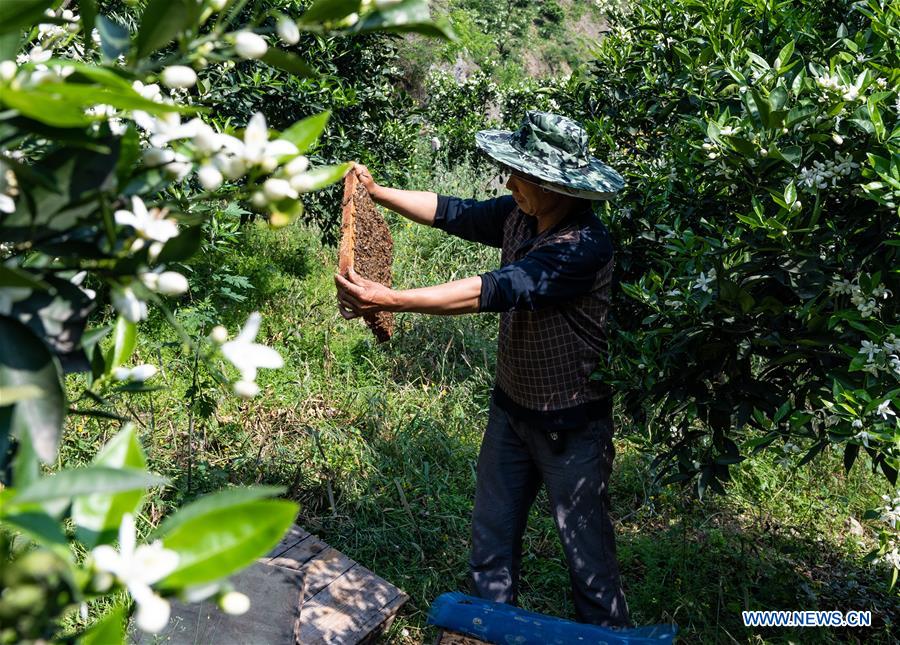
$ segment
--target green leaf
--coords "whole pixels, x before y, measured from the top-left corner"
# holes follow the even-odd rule
[[[110,493],[135,490],[141,490],[167,483],[167,479],[142,470],[90,466],[81,468],[62,470],[58,474],[44,477],[19,490],[11,502],[16,505],[29,503],[71,499],[75,497],[97,493]]]
[[[206,495],[183,507],[174,514],[166,518],[162,523],[152,534],[151,539],[161,538],[188,523],[207,514],[257,500],[282,494],[286,491],[283,487],[267,486],[255,486],[251,487],[239,487],[227,489]]]
[[[47,291],[50,286],[31,272],[11,266],[7,266],[0,264],[0,287],[10,287],[29,288],[35,290]]]
[[[784,47],[780,51],[775,61],[774,67],[779,71],[783,68],[790,59],[793,54],[795,46],[795,41],[792,40]]]
[[[11,318],[0,316],[0,382],[6,387],[33,386],[41,390],[43,396],[20,401],[14,405],[11,414],[0,417],[0,435],[12,435],[21,437],[28,432],[38,457],[47,464],[56,460],[58,443],[65,413],[66,405],[59,363],[46,346],[28,327]]]
[[[805,120],[817,113],[816,107],[799,107],[789,110],[784,126],[789,128]]]
[[[252,563],[275,546],[294,521],[298,510],[297,505],[291,502],[276,500],[260,500],[223,508],[196,516],[166,534],[162,541],[165,547],[176,551],[179,555],[179,564],[177,569],[160,583],[162,587],[175,588],[212,582],[220,579]]]
[[[427,0],[403,0],[396,4],[368,14],[355,23],[348,31],[352,33],[361,33],[375,31],[414,32],[429,36],[437,37],[455,41],[460,40],[449,23],[443,18],[436,21],[431,19]]]
[[[78,497],[73,502],[72,517],[76,525],[76,534],[88,549],[99,543],[113,542],[124,513],[138,514],[144,500],[144,490],[131,490],[113,494],[101,493]],[[145,471],[147,463],[133,424],[129,424],[109,441],[95,457],[91,464],[113,468],[126,467]]]
[[[70,559],[70,554],[68,543],[59,523],[56,519],[45,513],[38,511],[26,511],[2,516],[3,522],[25,533],[38,544],[52,550],[65,559]]]
[[[165,264],[173,262],[181,262],[193,256],[199,249],[204,238],[203,235],[202,226],[193,226],[195,227],[183,228],[179,234],[165,243],[156,260],[160,264]]]
[[[140,20],[136,43],[136,58],[144,58],[149,54],[167,45],[182,31],[196,20],[198,9],[198,3],[193,0],[150,0],[146,6]]]
[[[97,27],[100,37],[101,50],[105,59],[109,61],[115,61],[119,56],[127,53],[131,46],[131,36],[128,30],[123,26],[108,17],[102,15],[97,18]]]
[[[24,27],[30,27],[40,22],[45,10],[55,4],[55,0],[4,0],[0,5],[0,33],[18,32]]]
[[[793,180],[785,187],[784,194],[784,200],[789,206],[795,203],[797,198],[797,194],[796,187]]]
[[[93,46],[93,39],[92,35],[95,25],[97,17],[97,7],[96,0],[78,0],[78,6],[81,22],[81,31],[83,38],[84,47],[88,52]]]
[[[74,105],[58,95],[47,92],[41,87],[33,87],[25,91],[15,90],[8,86],[0,89],[0,102],[8,107],[17,111],[23,115],[50,126],[66,128],[84,126],[92,121],[78,105]]]
[[[777,111],[782,109],[787,102],[788,96],[786,89],[780,86],[777,86],[769,93],[769,104],[772,111]]]
[[[261,60],[266,63],[296,76],[308,78],[314,78],[319,75],[314,68],[294,54],[273,47],[269,47]]]
[[[769,121],[770,109],[768,101],[762,97],[758,90],[754,89],[746,93],[751,96],[752,103],[752,107],[755,107],[756,116],[757,116],[763,126],[768,126]]]
[[[309,192],[321,189],[342,179],[353,166],[353,162],[345,162],[344,164],[319,166],[311,169],[305,174],[310,178],[310,183],[304,192]]]
[[[95,624],[82,634],[79,640],[80,645],[116,645],[121,643],[125,643],[125,609],[122,605],[114,608]]]
[[[295,123],[282,133],[279,138],[287,140],[293,143],[302,155],[313,147],[324,130],[328,122],[331,115],[331,111],[327,110],[318,114],[303,119]]]
[[[885,137],[886,131],[880,111],[875,103],[870,102],[868,105],[869,116],[874,129],[874,132],[879,142],[883,141]]]
[[[115,368],[124,365],[130,358],[135,348],[137,325],[120,315],[117,319],[114,331],[114,343],[107,352],[106,361],[106,365],[107,373],[111,373]]]
[[[13,466],[13,484],[18,488],[22,488],[39,479],[41,474],[40,461],[34,450],[29,433],[24,433],[19,438],[17,450]],[[0,418],[4,417],[1,411],[5,410],[9,411],[9,408],[4,408],[0,410]]]
[[[338,20],[347,16],[353,13],[358,13],[361,7],[361,0],[316,0],[303,14],[298,21],[305,24],[316,23]]]

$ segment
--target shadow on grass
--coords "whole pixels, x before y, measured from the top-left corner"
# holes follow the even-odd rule
[[[390,359],[390,369],[389,378],[398,385],[433,383],[451,385],[476,379],[488,391],[493,378],[496,349],[496,337],[495,320],[478,319],[474,316],[446,317],[410,314],[398,317],[396,330],[388,348]]]

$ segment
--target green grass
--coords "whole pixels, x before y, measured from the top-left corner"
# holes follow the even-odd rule
[[[200,370],[198,395],[190,402],[192,356],[157,317],[143,324],[138,360],[161,363],[163,391],[138,396],[117,411],[135,416],[153,469],[171,478],[173,484],[150,502],[141,521],[144,531],[176,506],[198,495],[230,484],[281,484],[301,506],[299,523],[351,557],[405,590],[411,597],[384,640],[401,643],[428,642],[435,633],[424,624],[430,603],[442,592],[467,589],[467,560],[475,466],[495,362],[496,316],[441,317],[398,315],[394,340],[379,346],[360,321],[344,321],[337,312],[333,282],[336,249],[320,245],[318,231],[299,223],[280,231],[250,224],[230,243],[222,242],[194,267],[191,293],[178,306],[176,316],[197,333],[213,321],[223,322],[233,334],[252,310],[264,314],[259,341],[275,346],[286,360],[285,369],[261,371],[263,394],[248,403],[228,394]],[[633,619],[638,625],[676,620],[684,642],[890,642],[897,634],[900,601],[888,592],[886,570],[862,561],[873,536],[851,537],[845,525],[889,489],[883,480],[866,472],[863,458],[847,478],[838,455],[829,455],[798,471],[783,468],[766,454],[738,465],[728,496],[697,501],[686,490],[652,487],[646,440],[619,421],[611,492],[622,574]],[[499,261],[497,253],[388,216],[395,243],[395,284],[402,288],[436,283],[490,269]],[[543,491],[534,507],[525,540],[521,602],[527,609],[570,618],[574,616],[563,555]],[[739,621],[744,609],[872,609],[876,626],[870,630],[744,630]],[[466,167],[448,168],[422,151],[410,164],[406,187],[483,198],[489,178]],[[69,417],[61,458],[68,465],[89,459],[113,429],[108,423]],[[187,430],[193,409],[194,426],[190,450]],[[226,284],[223,274],[246,277]]]

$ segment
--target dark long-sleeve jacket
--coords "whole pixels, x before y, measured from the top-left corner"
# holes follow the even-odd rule
[[[610,412],[610,387],[589,377],[600,362],[607,359],[606,319],[613,266],[613,247],[607,229],[589,208],[571,214],[555,226],[538,235],[535,218],[521,211],[510,194],[482,201],[439,195],[434,226],[464,239],[501,248],[501,267],[481,275],[480,311],[500,312],[497,373],[494,394],[497,403],[513,415],[539,421],[548,429],[574,426]]]

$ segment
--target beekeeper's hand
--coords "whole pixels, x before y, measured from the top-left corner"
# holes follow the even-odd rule
[[[370,196],[374,197],[380,187],[375,181],[367,167],[365,165],[353,162],[354,164],[351,171],[355,173],[359,181],[366,189]]]
[[[347,273],[346,277],[336,273],[334,277],[337,290],[340,314],[347,320],[366,314],[375,313],[381,311],[394,311],[398,303],[395,291],[386,286],[358,275],[351,267]]]

